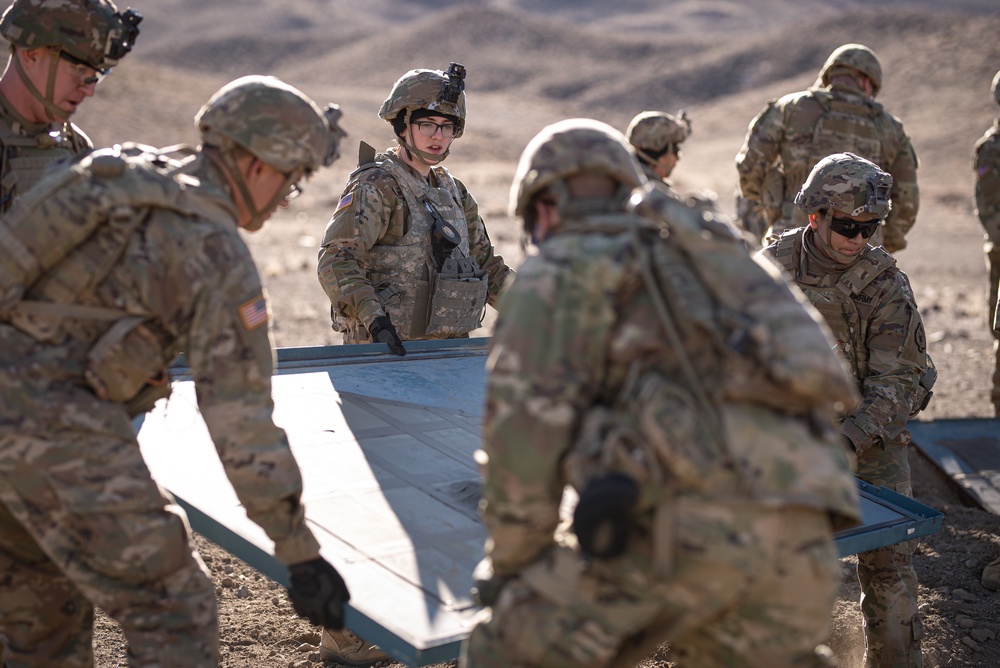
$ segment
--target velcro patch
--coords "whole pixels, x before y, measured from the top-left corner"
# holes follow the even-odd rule
[[[344,196],[339,202],[337,208],[334,213],[334,215],[339,212],[345,208],[350,206],[353,202],[353,198],[354,192],[352,191]]]
[[[240,306],[238,310],[242,322],[246,330],[252,330],[268,322],[268,315],[266,302],[262,294],[247,302]]]

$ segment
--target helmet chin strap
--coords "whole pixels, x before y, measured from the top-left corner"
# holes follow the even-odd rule
[[[42,103],[48,120],[54,122],[63,122],[67,121],[72,112],[68,112],[58,107],[54,102],[54,92],[56,75],[59,59],[58,52],[53,50],[54,57],[51,57],[46,86],[46,93],[44,97],[31,80],[24,68],[16,51],[13,57],[15,68],[22,82],[34,98]]]
[[[830,224],[832,221],[832,211],[828,210],[823,214],[827,222],[825,239],[816,228],[814,236],[820,249],[831,259],[840,264],[852,264],[859,256],[859,254],[849,255],[838,251],[833,248],[832,241],[832,231]]]
[[[410,110],[406,110],[406,114],[404,135],[399,135],[399,141],[411,158],[417,160],[430,167],[435,166],[443,161],[450,153],[450,146],[444,153],[439,155],[426,152],[418,149],[403,138],[408,131],[412,142],[413,134],[413,127],[410,121]]]
[[[206,153],[211,161],[221,170],[229,176],[230,180],[236,187],[244,209],[250,214],[250,220],[239,226],[244,229],[251,232],[258,231],[277,208],[281,201],[285,196],[295,177],[294,173],[288,175],[283,184],[263,207],[257,208],[243,173],[230,154],[223,154],[220,150],[206,151]]]

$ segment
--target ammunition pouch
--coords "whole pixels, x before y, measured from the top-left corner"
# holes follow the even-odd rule
[[[449,258],[444,261],[441,270],[432,276],[432,285],[426,333],[430,335],[449,334],[465,334],[479,327],[483,319],[488,293],[488,276],[472,258]]]
[[[149,402],[150,388],[167,388],[157,393],[153,403],[160,397],[169,395],[169,380],[165,371],[162,356],[163,347],[152,330],[143,324],[147,318],[140,316],[128,316],[118,320],[103,334],[95,342],[88,353],[85,377],[88,384],[101,399],[126,404],[136,400],[142,392],[147,394],[137,405],[144,405]]]

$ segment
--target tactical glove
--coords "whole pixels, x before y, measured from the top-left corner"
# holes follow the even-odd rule
[[[633,478],[622,474],[612,474],[590,482],[581,494],[573,516],[573,528],[582,551],[591,556],[602,559],[614,558],[625,552],[633,519],[632,514],[639,497],[639,487]]]
[[[492,561],[489,557],[485,557],[476,566],[473,573],[473,586],[471,590],[471,597],[474,603],[483,607],[489,607],[494,605],[503,587],[510,578],[496,576],[493,570]]]
[[[403,343],[390,319],[388,315],[375,317],[369,328],[373,341],[384,343],[388,346],[391,352],[399,356],[405,356],[406,352]]]
[[[312,560],[289,566],[290,584],[288,593],[296,613],[316,625],[335,630],[343,628],[344,622],[344,607],[350,597],[346,584],[337,570],[321,557]]]

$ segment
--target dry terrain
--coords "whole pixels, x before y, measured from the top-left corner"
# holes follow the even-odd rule
[[[306,196],[248,240],[267,284],[275,318],[274,337],[280,347],[339,343],[328,325],[328,303],[314,276],[317,242],[350,169],[357,140],[385,146],[392,137],[375,113],[398,74],[413,67],[445,68],[450,60],[468,65],[469,123],[447,164],[477,197],[494,241],[511,264],[521,259],[518,228],[505,212],[510,181],[520,149],[545,124],[570,116],[595,117],[622,128],[643,109],[688,110],[695,124],[674,181],[681,191],[714,191],[723,210],[732,211],[736,176],[733,161],[749,122],[769,98],[810,85],[828,52],[844,42],[863,42],[877,50],[886,74],[880,100],[903,121],[920,157],[921,211],[908,248],[898,254],[899,265],[911,276],[940,374],[935,400],[920,419],[993,415],[988,395],[992,340],[986,325],[986,274],[982,257],[982,233],[972,209],[970,156],[973,144],[997,114],[988,86],[1000,63],[1000,13],[994,0],[903,0],[881,2],[802,0],[617,0],[484,0],[477,2],[413,0],[213,0],[135,0],[146,16],[135,54],[126,59],[76,118],[100,146],[130,140],[159,146],[196,140],[191,117],[214,90],[237,75],[277,74],[319,100],[341,103],[349,136],[342,161],[307,185]],[[916,561],[920,579],[926,666],[1000,666],[1000,597],[979,584],[980,569],[1000,552],[1000,518],[968,505],[931,465],[912,455],[916,497],[946,513],[943,531],[922,541]],[[281,589],[199,537],[197,542],[214,574],[219,596],[224,667],[318,666],[318,630],[295,618]],[[848,559],[843,594],[834,614],[831,644],[845,667],[860,666],[860,616]],[[124,644],[117,626],[102,616],[97,637],[98,667],[126,666]],[[666,665],[668,657],[653,657],[647,665]]]

